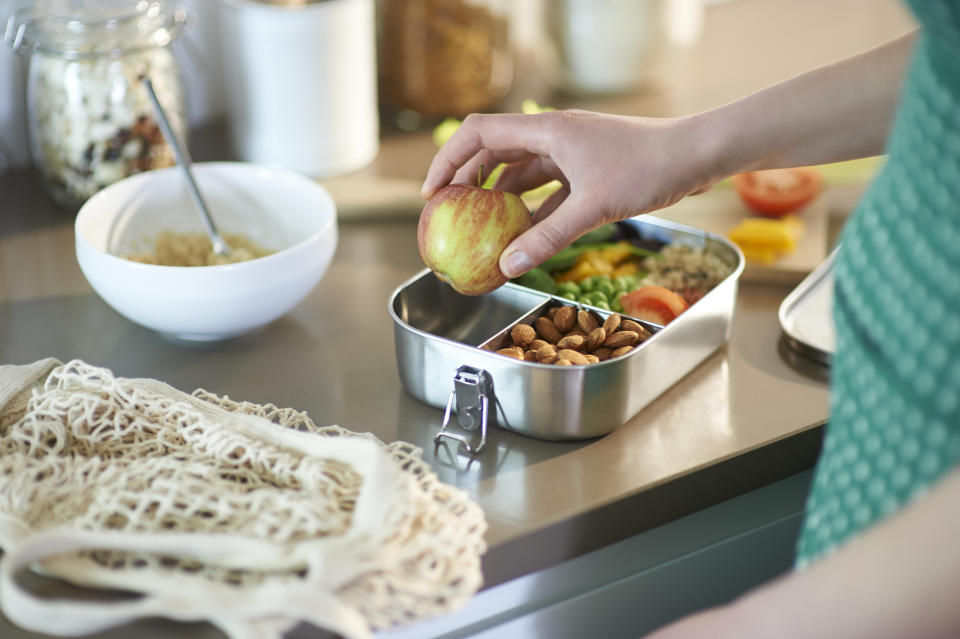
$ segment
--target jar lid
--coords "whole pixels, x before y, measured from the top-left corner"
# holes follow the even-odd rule
[[[188,18],[187,10],[167,0],[38,0],[32,7],[14,12],[8,19],[3,39],[17,51],[34,51],[71,58],[116,55],[129,51],[166,45],[179,35]]]

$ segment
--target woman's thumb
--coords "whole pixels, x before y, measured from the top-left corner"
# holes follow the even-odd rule
[[[580,223],[586,217],[574,214],[574,208],[568,197],[556,210],[513,241],[502,253],[499,261],[500,269],[507,278],[514,278],[530,270],[573,242],[587,227]]]

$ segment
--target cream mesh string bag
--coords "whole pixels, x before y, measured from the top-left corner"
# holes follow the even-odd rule
[[[278,637],[302,620],[352,638],[369,637],[373,631],[447,612],[464,603],[480,586],[485,523],[481,510],[461,491],[439,482],[413,446],[402,442],[385,445],[371,435],[354,433],[337,426],[318,427],[303,413],[273,406],[240,403],[199,390],[189,395],[152,379],[125,379],[77,360],[64,364],[47,359],[28,366],[0,366],[0,543],[5,553],[0,564],[0,604],[9,620],[29,630],[60,635],[84,635],[146,616],[211,621],[233,638]],[[28,569],[86,586],[126,590],[142,596],[109,602],[43,599],[20,586],[15,576]]]

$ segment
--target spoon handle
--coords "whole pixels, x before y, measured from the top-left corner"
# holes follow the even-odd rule
[[[225,255],[229,253],[229,249],[217,230],[215,224],[210,216],[205,202],[198,188],[191,170],[192,162],[185,145],[183,145],[171,126],[165,112],[158,99],[151,81],[148,77],[143,77],[142,82],[153,107],[159,127],[165,139],[172,149],[178,164],[181,168],[185,178],[190,196],[201,215],[201,220],[210,239],[215,253],[219,255]]]

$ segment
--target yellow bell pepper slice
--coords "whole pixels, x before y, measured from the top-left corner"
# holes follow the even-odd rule
[[[595,268],[590,264],[586,262],[579,262],[570,269],[561,273],[555,277],[557,282],[578,282],[585,278],[598,274]]]
[[[628,243],[622,242],[615,245],[605,248],[600,251],[601,256],[615,265],[618,265],[632,255],[631,247]]]
[[[802,221],[795,216],[788,216],[780,219],[753,217],[743,219],[733,228],[728,232],[727,236],[740,247],[747,259],[769,265],[776,261],[780,255],[794,251],[798,240],[802,235],[804,230]]]
[[[632,275],[637,273],[639,269],[636,262],[628,262],[621,264],[616,268],[615,268],[611,275],[613,277],[618,277],[626,275]]]

